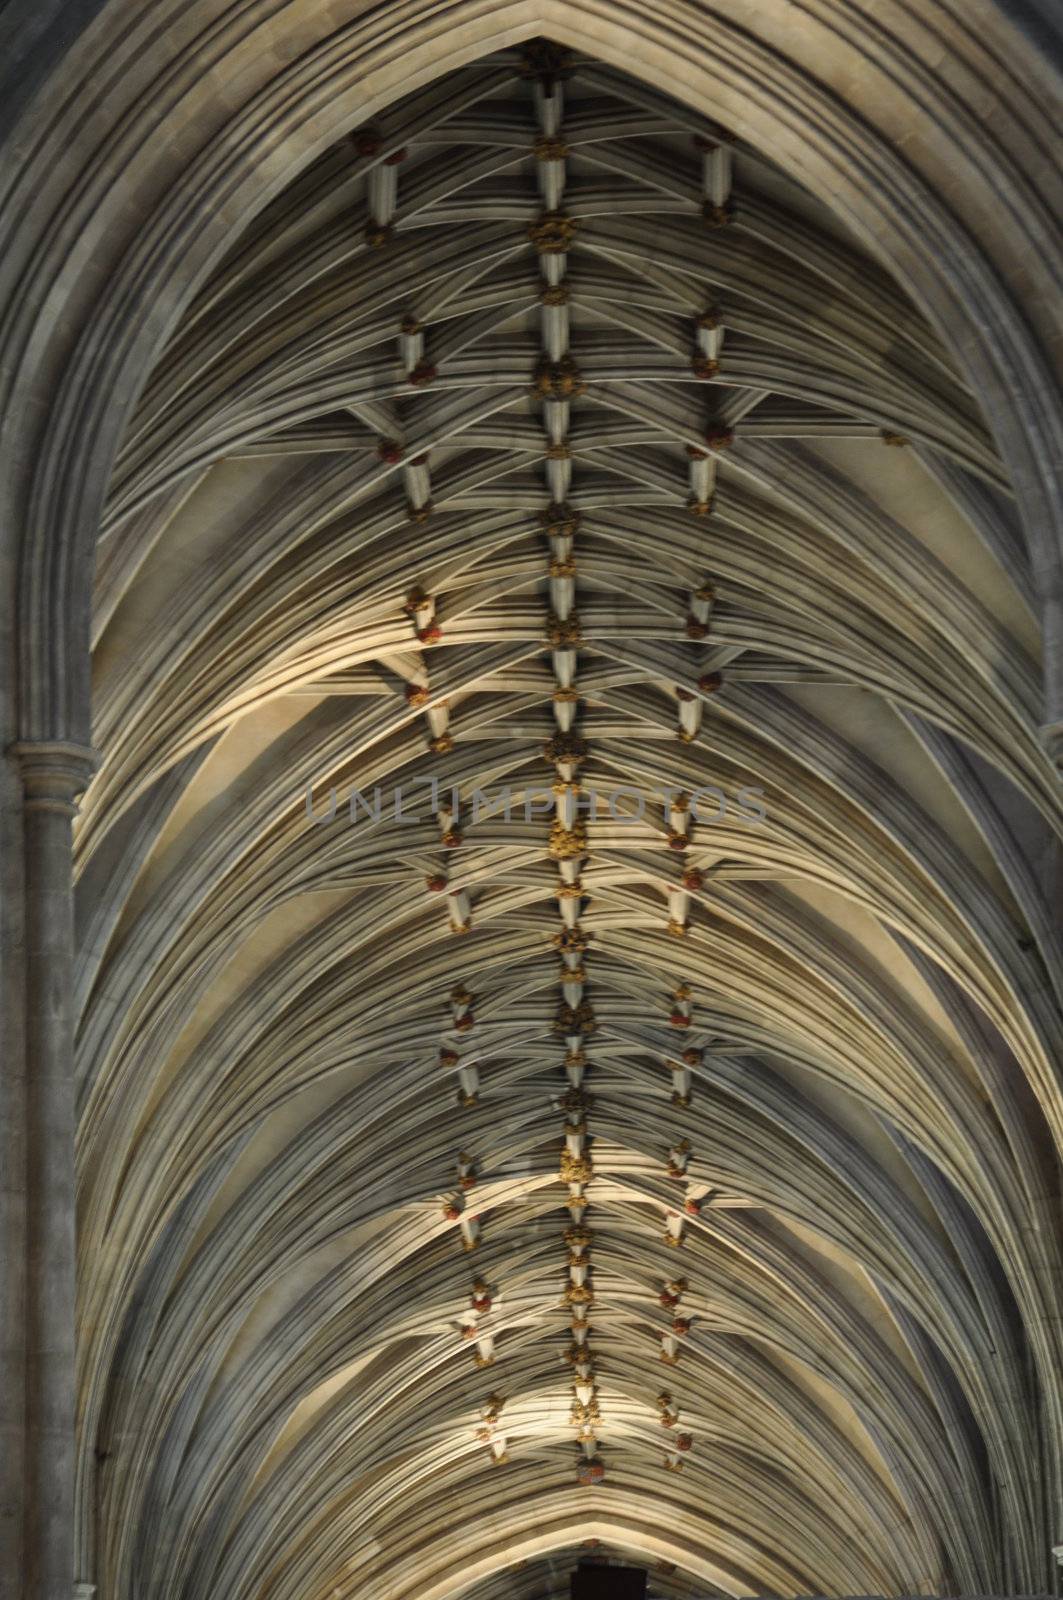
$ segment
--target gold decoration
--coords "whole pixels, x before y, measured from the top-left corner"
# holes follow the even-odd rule
[[[578,703],[581,698],[579,691],[574,688],[558,688],[553,691],[551,698],[555,704],[573,704]]]
[[[693,615],[689,615],[685,621],[685,633],[688,638],[694,640],[703,640],[708,637],[709,629],[707,625],[702,623]]]
[[[718,374],[720,365],[718,359],[710,357],[699,352],[694,355],[691,361],[691,369],[695,377],[704,380],[712,379]]]
[[[568,303],[570,296],[570,291],[566,283],[555,285],[544,283],[540,290],[539,298],[541,304],[548,306],[560,306]]]
[[[429,499],[418,507],[412,502],[407,502],[407,519],[416,523],[425,523],[433,513],[433,502]]]
[[[578,617],[573,613],[566,619],[559,618],[553,611],[548,613],[546,624],[546,635],[548,643],[555,648],[571,647],[578,646],[581,641],[581,631]]]
[[[446,754],[454,750],[454,738],[448,731],[433,737],[429,743],[430,751],[434,754]],[[456,842],[460,844],[460,835]],[[446,838],[443,843],[447,843]]]
[[[579,226],[578,221],[562,210],[543,211],[536,221],[528,225],[527,232],[530,240],[541,254],[564,254],[571,246]]]
[[[559,1034],[570,1035],[578,1032],[586,1036],[594,1032],[597,1026],[592,1006],[585,1000],[577,1007],[566,1005],[561,1006],[554,1024],[554,1031]]]
[[[566,1147],[561,1150],[559,1173],[560,1181],[567,1184],[586,1184],[593,1178],[593,1169],[590,1157],[586,1155],[573,1155]]]
[[[689,931],[689,927],[687,923],[678,920],[670,917],[667,927],[668,934],[675,937],[686,937]]]
[[[570,460],[572,456],[572,450],[566,441],[552,443],[545,448],[544,459],[561,461]]]
[[[544,531],[551,537],[573,537],[578,533],[581,517],[580,512],[571,508],[564,502],[553,502],[540,516],[540,521]]]
[[[367,225],[365,232],[365,239],[368,246],[373,249],[380,249],[391,241],[394,231],[391,224],[379,224],[374,222]]]
[[[564,138],[559,135],[552,136],[541,136],[537,138],[533,147],[536,158],[540,162],[563,160],[568,153],[569,147]]]
[[[735,436],[734,430],[721,424],[708,430],[705,435],[705,443],[711,451],[720,451],[731,448],[734,444]]]
[[[493,1354],[489,1355],[484,1355],[478,1351],[474,1353],[474,1363],[477,1368],[482,1369],[495,1365],[495,1358]]]
[[[563,1236],[564,1240],[573,1252],[584,1251],[588,1249],[593,1241],[593,1234],[590,1229],[579,1225],[574,1225],[565,1229]]]
[[[697,735],[695,732],[683,728],[679,728],[676,733],[677,741],[686,744],[691,744],[696,741]]]
[[[536,369],[533,385],[533,392],[543,398],[566,399],[577,398],[585,393],[587,386],[581,375],[579,367],[571,355],[567,355],[556,361],[542,360]]]
[[[697,316],[696,326],[699,330],[714,331],[721,327],[722,312],[718,307],[711,307]]]
[[[713,496],[703,499],[693,496],[687,500],[687,510],[698,517],[706,517],[710,515],[713,509]]]
[[[883,443],[888,446],[898,448],[908,446],[911,440],[903,434],[886,429],[880,429],[880,436]]]
[[[586,852],[587,844],[586,824],[578,820],[571,828],[567,828],[559,821],[555,821],[551,827],[548,849],[549,856],[555,860],[568,860],[581,856]]]
[[[712,604],[716,598],[716,589],[712,583],[705,583],[694,592],[694,598],[699,601]]]
[[[580,899],[583,895],[583,889],[581,884],[578,880],[573,884],[569,884],[563,883],[559,884],[556,893],[557,898],[562,899]]]
[[[693,999],[693,992],[689,985],[684,983],[677,986],[672,992],[671,998],[677,1001],[688,1001]]]
[[[586,970],[582,965],[572,968],[562,966],[558,974],[558,982],[563,983],[585,983],[587,979]]]
[[[575,578],[577,574],[576,562],[570,558],[566,560],[552,560],[549,564],[549,577],[553,579]],[[578,695],[573,697],[578,698]]]
[[[578,928],[566,928],[559,933],[552,936],[552,943],[560,950],[568,952],[581,951],[587,948],[591,937]]]
[[[730,225],[734,220],[734,209],[731,203],[720,205],[710,201],[706,201],[703,206],[702,214],[705,221],[710,228],[720,228]]]

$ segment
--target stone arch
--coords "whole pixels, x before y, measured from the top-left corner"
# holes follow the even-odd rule
[[[640,1520],[636,1510],[618,1505],[566,1514],[551,1514],[544,1525],[527,1519],[525,1525],[504,1531],[508,1541],[503,1548],[489,1546],[492,1529],[485,1529],[481,1552],[463,1564],[462,1581],[482,1581],[523,1562],[593,1541],[625,1551],[631,1561],[667,1562],[725,1594],[742,1597],[753,1592],[730,1572],[691,1548],[667,1528]],[[445,1600],[453,1591],[454,1574],[423,1574],[423,1600]]]
[[[818,14],[750,9],[740,22],[694,5],[662,3],[650,9],[521,1],[496,6],[465,2],[436,9],[412,0],[402,8],[353,6],[333,17],[334,32],[319,36],[314,19],[301,11],[270,17],[255,8],[223,10],[208,4],[170,16],[150,18],[164,27],[149,58],[158,72],[150,87],[138,78],[146,23],[138,11],[106,6],[69,54],[71,93],[60,105],[61,72],[54,100],[44,94],[27,113],[7,205],[14,211],[32,184],[37,184],[36,209],[21,216],[8,266],[15,284],[8,323],[8,400],[16,446],[8,459],[3,487],[13,545],[22,537],[19,644],[21,698],[11,728],[30,743],[22,748],[27,778],[47,785],[33,767],[34,740],[88,740],[88,608],[92,545],[118,439],[150,375],[154,357],[183,318],[193,316],[212,269],[233,242],[253,227],[264,206],[343,133],[389,107],[399,89],[408,91],[486,53],[544,33],[622,69],[638,54],[641,82],[666,89],[679,102],[719,116],[835,206],[852,231],[900,278],[943,335],[990,418],[1024,507],[1035,589],[1040,599],[1048,669],[1044,721],[1051,733],[1057,555],[1049,504],[1052,415],[1046,403],[1049,391],[1035,329],[1043,311],[1035,296],[1020,313],[1015,293],[1023,274],[1013,265],[1014,243],[1001,235],[1018,229],[1037,255],[1046,233],[1036,191],[1042,134],[1033,124],[1041,113],[1040,102],[1021,118],[1015,109],[1025,51],[989,10],[979,16],[981,38],[970,28],[952,38],[953,52],[937,77],[927,76],[918,61],[937,25],[955,27],[955,20],[927,9],[917,21],[871,22],[848,5],[825,5]],[[961,1094],[930,1048],[931,1033],[901,1005],[870,969],[850,960],[840,980],[823,924],[810,917],[803,925],[783,900],[754,903],[724,891],[714,910],[724,912],[742,983],[719,982],[707,942],[690,957],[700,982],[715,990],[729,1041],[760,1051],[796,1049],[799,1067],[845,1069],[842,1034],[872,996],[876,1005],[875,1026],[859,1031],[863,1054],[885,1078],[904,1060],[910,1100],[930,1084],[938,1096],[933,1118],[909,1120],[903,1094],[887,1104],[899,1133],[942,1143],[944,1178],[936,1195],[943,1216],[975,1192],[1000,1226],[1001,1253],[1015,1268],[1044,1371],[1053,1330],[1038,1320],[1051,1286],[1039,1280],[1020,1247],[1009,1259],[1007,1244],[1022,1213],[1021,1185],[980,1120],[989,1101]],[[1048,1003],[1018,972],[1005,911],[981,887],[969,893],[958,863],[936,830],[911,828],[904,792],[884,783],[875,798],[888,823],[877,835],[866,824],[867,776],[849,750],[815,743],[821,731],[782,715],[765,723],[774,749],[756,753],[783,788],[787,769],[778,747],[809,742],[817,759],[817,795],[828,805],[845,795],[830,819],[857,858],[871,837],[872,865],[846,879],[842,851],[829,858],[843,897],[871,899],[890,930],[933,947],[938,1001],[951,1016],[965,1016],[948,985],[968,982],[1018,1055],[1046,1115],[1059,1115],[1057,1087],[1047,1069]],[[637,931],[642,909],[620,875],[606,885],[618,927],[629,914],[636,929],[613,970],[603,961],[599,979],[613,998],[631,993],[648,1011],[664,986],[668,960],[665,942]],[[126,768],[116,758],[86,810],[81,839],[88,855],[115,818],[123,821],[136,784],[168,774],[166,763],[139,774],[128,771],[139,746],[130,738]],[[932,730],[920,725],[918,694],[904,695],[886,650],[878,663],[891,689],[964,800],[978,810],[984,801],[976,768],[964,768],[947,737],[934,746]],[[999,765],[1046,815],[1050,812],[1049,790],[1023,718],[1017,712],[1009,728],[1015,747]],[[79,1537],[83,1571],[91,1570],[96,1410],[82,1463]],[[105,1255],[109,1196],[99,1199],[94,1171],[88,1177],[87,1234]],[[829,1050],[812,1036],[812,1019],[819,1026],[828,989],[849,986]],[[164,959],[154,973],[137,951],[122,950],[115,965],[130,975],[130,994],[142,980],[165,989]],[[521,965],[539,937],[534,883],[528,891],[527,945],[515,948],[505,981],[519,991]],[[105,1082],[98,1105],[91,1076],[86,1089],[86,1136],[98,1139],[116,1079]],[[949,133],[906,156],[895,149],[908,125],[924,129],[932,114]],[[155,1136],[179,1148],[179,1097],[167,1104],[161,1090]],[[987,1066],[986,1074],[1008,1112],[1010,1133],[1020,1145],[1029,1107],[1016,1103]],[[793,841],[780,837],[780,853],[811,880],[826,858],[808,847],[785,857]],[[1009,858],[1025,913],[1035,920],[1039,898],[1022,876],[1030,863]],[[776,1003],[799,1021],[781,1036],[755,1020],[757,1008],[769,1015]],[[973,979],[959,952],[971,927],[979,929],[981,967]],[[205,1074],[188,1073],[177,1086],[192,1110],[212,1063],[204,1052]],[[780,955],[807,935],[805,967],[798,980]],[[629,582],[650,610],[661,610],[649,572]],[[739,768],[751,749],[740,729],[730,728],[728,755]],[[173,1372],[180,1376],[195,1330],[189,1323],[177,1337]],[[950,1283],[955,1298],[942,1322],[960,1325],[968,1314],[964,1291]],[[901,1432],[917,1424],[897,1408],[895,1391],[889,1391],[882,1408]],[[1027,1571],[1036,1568],[1036,1517],[1023,1523]],[[1007,142],[994,140],[987,102],[1010,117]],[[134,1142],[143,1105],[133,1094],[123,1132]],[[108,1033],[107,993],[90,1020],[89,1032]],[[632,1527],[602,1517],[602,1530],[631,1544]],[[238,998],[248,1023],[267,1008],[251,994]],[[938,919],[930,933],[910,912],[921,901]],[[176,1191],[158,1194],[161,1238]],[[740,690],[733,703],[754,726],[765,707],[743,704]],[[956,1137],[941,1133],[941,1108],[956,1110]],[[200,933],[194,912],[180,932],[193,950]],[[645,518],[663,536],[671,530],[668,511]],[[629,706],[650,725],[658,709],[633,699]],[[108,1329],[108,1359],[126,1338],[126,1329]],[[77,784],[62,772],[63,805],[67,807]],[[961,178],[943,169],[963,146]],[[988,195],[1009,196],[1007,215],[990,205]],[[119,1517],[122,1557],[136,1561]],[[555,1536],[562,1543],[571,1537],[571,1523],[561,1518]],[[652,1179],[654,1151],[635,1152]],[[514,866],[522,872],[540,852],[537,845]],[[396,901],[388,906],[396,928],[406,909]],[[955,1338],[966,1360],[979,1342]],[[442,924],[425,939],[432,961]],[[146,1357],[152,1353],[142,1326],[134,1330]],[[425,1028],[434,996],[422,987]],[[918,1255],[933,1260],[933,1242],[925,1237]],[[892,1198],[883,1185],[883,1211],[893,1219]],[[752,955],[750,946],[764,928],[771,934]],[[382,1005],[388,994],[382,982],[370,999]],[[944,674],[955,678],[955,659],[946,653]],[[519,588],[522,576],[519,566],[505,578]],[[87,101],[102,88],[106,95],[97,106]],[[816,612],[817,623],[829,625],[830,612]],[[305,997],[293,986],[293,1012]],[[639,1114],[635,1099],[624,1108],[633,1119]],[[1029,173],[1030,184],[1015,171],[1020,161]],[[226,1040],[210,1041],[223,1059]],[[707,1566],[700,1576],[713,1583],[718,1577]],[[624,1025],[638,1025],[618,1004]],[[918,879],[915,861],[935,886]],[[854,108],[858,83],[867,96]],[[433,1122],[423,1132],[438,1135],[439,1122]],[[984,750],[994,751],[992,726]],[[274,992],[285,990],[274,970]],[[221,1254],[225,1241],[218,1238],[211,1247]],[[997,1444],[1011,1447],[998,1427]],[[905,1571],[925,1570],[913,1559]],[[843,1166],[840,1144],[831,1154]],[[206,1096],[207,1118],[217,1112]],[[127,796],[116,792],[128,776]],[[167,1462],[147,1463],[168,1472]],[[338,982],[336,999],[347,999]],[[135,1207],[125,1204],[123,1222]],[[320,1044],[327,1056],[333,1041]]]
[[[951,345],[987,412],[1023,505],[1046,648],[1044,727],[1055,751],[1063,694],[1059,509],[1051,462],[1061,457],[1053,381],[1032,324],[1049,325],[1048,276],[1037,285],[1049,226],[1036,184],[1050,178],[1050,130],[1028,87],[1051,93],[1047,72],[994,6],[983,5],[962,23],[942,6],[923,17],[871,21],[846,3],[809,11],[752,11],[742,23],[699,5],[663,0],[653,8],[570,4],[565,0],[466,1],[440,8],[412,0],[397,11],[350,4],[327,34],[293,8],[265,17],[206,4],[145,18],[119,4],[102,7],[26,115],[7,186],[9,306],[5,343],[12,439],[2,505],[20,569],[20,736],[86,739],[87,731],[87,597],[96,525],[117,440],[157,350],[218,254],[263,203],[333,137],[382,108],[399,92],[496,47],[544,33],[622,66],[637,57],[641,75],[691,104],[706,105],[832,203],[906,284]],[[169,62],[155,93],[138,76],[143,29]],[[1017,280],[1030,288],[1024,308],[1004,281],[1009,256],[1024,261]],[[1007,144],[994,138],[992,107],[1018,111]],[[943,63],[936,79],[920,59],[931,48]],[[918,166],[897,153],[906,146],[923,158]],[[845,103],[859,84],[860,111]]]

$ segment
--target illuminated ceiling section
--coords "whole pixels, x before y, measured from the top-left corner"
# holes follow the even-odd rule
[[[417,92],[328,152],[256,217],[194,303],[147,387],[117,464],[96,576],[96,740],[106,756],[79,823],[83,1519],[98,1526],[101,1594],[188,1600],[480,1600],[550,1593],[586,1546],[647,1563],[662,1595],[997,1593],[1045,1588],[1060,1412],[1059,1240],[1050,1219],[1049,1134],[1061,1128],[1054,940],[1026,867],[1061,820],[1056,785],[1037,738],[1039,682],[1029,574],[1008,483],[975,399],[918,311],[820,203],[711,121],[612,69],[544,43],[487,57]]]

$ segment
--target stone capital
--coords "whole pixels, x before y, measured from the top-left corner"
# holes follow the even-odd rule
[[[71,817],[77,813],[77,801],[87,788],[99,764],[99,753],[87,746],[68,741],[18,741],[8,747],[8,753],[18,765],[23,785],[26,810],[57,811]]]

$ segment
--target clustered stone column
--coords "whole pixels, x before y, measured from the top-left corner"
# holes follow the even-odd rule
[[[19,941],[8,953],[10,977],[4,999],[13,1009],[8,1037],[14,1046],[4,1069],[4,1346],[3,1447],[3,1596],[69,1600],[74,1590],[75,1354],[76,1249],[75,1204],[75,1110],[72,1000],[73,924],[72,820],[97,763],[93,751],[76,743],[49,741],[16,743],[8,751],[21,782],[21,807],[15,799],[9,845],[16,852],[20,808],[22,837],[20,882],[5,885],[19,903],[10,905],[5,931]]]

